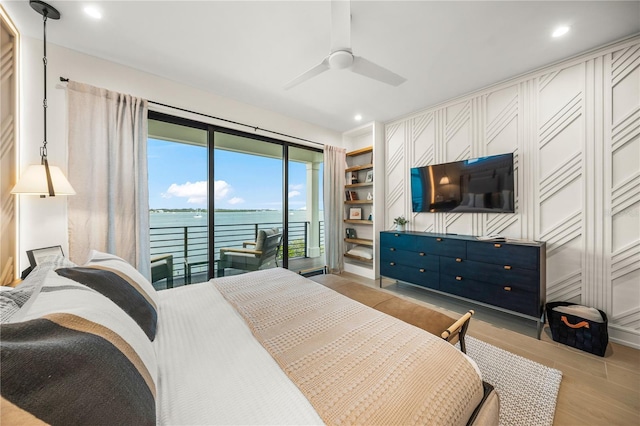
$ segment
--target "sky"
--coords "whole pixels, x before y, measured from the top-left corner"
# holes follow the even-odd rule
[[[149,205],[151,209],[207,208],[207,149],[203,147],[164,141],[148,138]],[[215,204],[217,209],[282,209],[282,160],[220,150],[216,150],[214,166],[215,176]],[[289,210],[306,209],[306,167],[303,163],[289,162],[289,185],[288,190]],[[322,181],[320,177],[320,194],[322,194]],[[320,205],[322,205],[322,196],[320,195]]]

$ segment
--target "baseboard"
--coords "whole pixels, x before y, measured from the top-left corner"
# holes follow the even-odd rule
[[[640,332],[626,328],[621,327],[610,323],[608,328],[609,336],[609,340],[622,345],[631,347],[636,349],[640,349]]]

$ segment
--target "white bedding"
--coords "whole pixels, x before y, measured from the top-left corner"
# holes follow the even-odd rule
[[[255,339],[244,321],[211,284],[203,283],[160,292],[158,332],[154,343],[158,358],[158,384],[157,419],[160,424],[324,424],[312,406],[267,352]],[[201,347],[199,351],[194,351],[192,344],[196,340]],[[194,370],[194,366],[207,366]]]

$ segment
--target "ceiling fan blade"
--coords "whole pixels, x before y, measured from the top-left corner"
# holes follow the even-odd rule
[[[351,33],[351,29],[350,27],[351,21],[350,0],[331,0],[331,52],[342,50],[346,50],[351,52],[351,41],[350,37]]]
[[[350,71],[352,71],[359,74],[373,79],[393,86],[398,86],[405,82],[407,79],[395,73],[364,58],[358,56],[354,56],[354,61]]]
[[[326,57],[321,63],[308,70],[292,80],[286,84],[285,83],[284,89],[287,90],[299,84],[316,76],[329,69],[328,57]]]

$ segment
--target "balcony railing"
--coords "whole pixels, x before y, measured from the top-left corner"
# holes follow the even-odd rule
[[[185,277],[185,259],[189,259],[189,263],[197,263],[206,261],[208,257],[208,226],[170,226],[166,227],[150,227],[151,256],[162,254],[173,254],[174,277]],[[242,243],[246,241],[255,241],[259,229],[267,229],[276,227],[282,229],[282,223],[251,223],[247,224],[216,225],[214,233],[214,258],[217,262],[219,258],[220,247],[242,247]],[[308,244],[310,232],[310,222],[289,222],[288,235],[288,251],[289,259],[303,258],[309,256]],[[324,242],[323,221],[319,221],[319,233],[320,251],[324,253]],[[279,259],[283,258],[283,252],[279,253]]]

